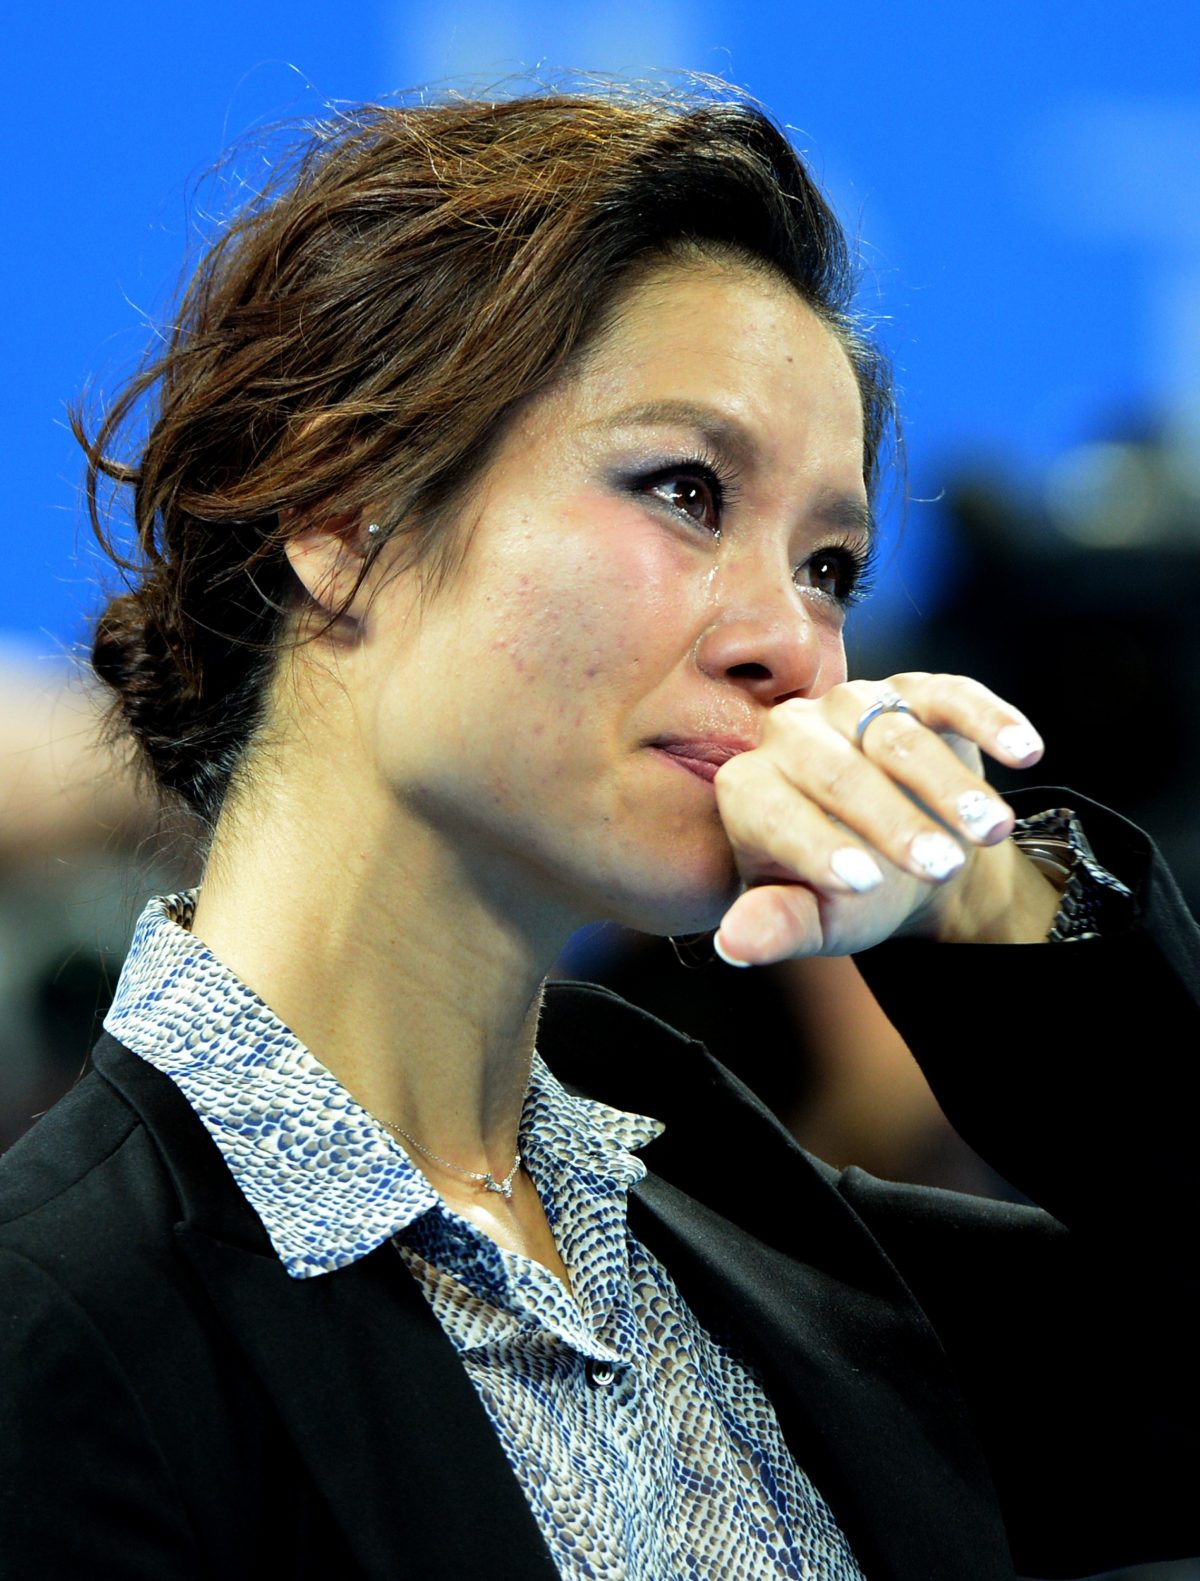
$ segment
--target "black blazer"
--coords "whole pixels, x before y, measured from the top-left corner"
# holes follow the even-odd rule
[[[1200,990],[1196,931],[1143,835],[1093,808],[1086,821],[1102,862],[1138,883],[1140,925],[1127,935],[1076,946],[954,947],[890,944],[862,957],[863,968],[962,1132],[1044,1209],[1000,1204],[835,1172],[804,1154],[757,1100],[698,1046],[597,988],[552,986],[538,1047],[568,1086],[664,1119],[667,1131],[643,1151],[651,1174],[631,1196],[630,1219],[703,1319],[735,1332],[761,1369],[789,1445],[832,1506],[871,1581],[1010,1581],[1014,1574],[1074,1576],[1125,1562],[1200,1553],[1197,1174],[1192,1097]],[[205,1130],[172,1082],[110,1038],[101,1039],[91,1073],[0,1164],[0,1577],[60,1581],[245,1581],[262,1576],[527,1581],[557,1573],[473,1388],[414,1282],[388,1245],[347,1269],[305,1281],[289,1280]]]

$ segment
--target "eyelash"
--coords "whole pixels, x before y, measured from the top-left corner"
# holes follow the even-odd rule
[[[715,526],[707,529],[720,538],[721,520],[726,509],[739,495],[737,472],[725,463],[707,453],[700,452],[680,458],[668,465],[632,479],[633,490],[638,493],[654,495],[676,513],[683,516],[695,526],[704,527],[704,523],[656,491],[667,483],[688,478],[702,483],[709,489],[716,518]]]
[[[840,564],[837,574],[838,588],[835,592],[813,588],[832,600],[843,610],[847,610],[868,598],[872,590],[874,577],[875,553],[873,543],[865,545],[857,539],[846,539],[825,544],[808,557],[804,564],[810,566],[823,560],[837,560]]]
[[[725,463],[705,453],[696,453],[634,478],[632,484],[634,492],[656,498],[676,515],[681,516],[693,526],[709,531],[719,540],[724,513],[739,494],[737,473]],[[795,570],[798,588],[809,588],[845,611],[868,597],[872,587],[875,555],[873,543],[865,545],[856,538],[836,539],[818,548]],[[702,483],[708,490],[716,520],[711,528],[657,491],[670,482],[686,480]],[[824,560],[837,560],[836,591],[799,581],[802,570]]]

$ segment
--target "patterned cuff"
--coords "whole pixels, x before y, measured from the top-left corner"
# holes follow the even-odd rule
[[[1098,863],[1076,815],[1069,809],[1060,807],[1017,821],[1012,838],[1019,849],[1062,889],[1059,909],[1046,939],[1050,942],[1076,942],[1101,937],[1104,933],[1119,932],[1128,924],[1133,898],[1131,890]]]

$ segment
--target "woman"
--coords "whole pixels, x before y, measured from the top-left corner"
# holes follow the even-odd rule
[[[202,888],[152,903],[141,921],[90,1077],[6,1161],[5,1573],[98,1576],[1012,1577],[1014,1567],[1056,1575],[1200,1546],[1184,1453],[1194,1406],[1175,1219],[1195,1202],[1191,1162],[1161,1147],[1180,1123],[1171,1050],[1140,1047],[1137,1086],[1093,1081],[1100,1035],[1134,1035],[1133,989],[1196,1013],[1172,966],[1191,928],[1141,836],[1097,809],[1085,815],[1098,862],[1067,812],[1023,827],[981,778],[979,749],[1015,768],[1041,755],[1027,719],[971,680],[918,674],[847,683],[841,629],[869,556],[870,502],[890,408],[883,366],[851,319],[848,258],[835,222],[785,139],[756,111],[728,104],[552,96],[500,104],[365,110],[327,125],[203,261],[166,350],[87,441],[92,473],[132,486],[143,565],[99,622],[94,659],[161,784],[212,827]],[[567,934],[597,916],[666,934],[708,928],[731,964],[871,948],[868,970],[964,1130],[1057,1217],[835,1174],[809,1158],[698,1048],[597,990],[542,987]],[[108,457],[149,389],[158,405],[131,466]],[[1109,1149],[1132,1119],[1131,1157],[1118,1178]],[[1138,1123],[1155,1114],[1154,1183]]]

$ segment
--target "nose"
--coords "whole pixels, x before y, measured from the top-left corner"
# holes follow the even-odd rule
[[[772,706],[791,697],[818,695],[824,689],[822,672],[829,644],[788,578],[786,592],[723,612],[700,636],[694,654],[698,668],[707,676],[736,684],[765,706]],[[840,654],[840,639],[832,644]]]

